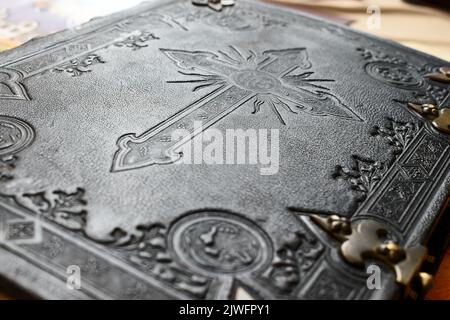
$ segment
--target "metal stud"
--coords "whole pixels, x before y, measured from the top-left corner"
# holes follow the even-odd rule
[[[426,76],[431,79],[438,82],[446,83],[450,83],[450,67],[442,67],[437,70],[439,71],[426,75]]]
[[[220,11],[226,6],[232,6],[235,4],[235,0],[192,0],[192,3],[195,5],[208,6],[212,9],[216,11]]]
[[[436,106],[432,104],[424,104],[408,103],[408,105],[411,109],[425,118],[431,121],[432,126],[436,129],[446,134],[450,134],[450,108],[444,108],[446,107],[440,109]]]

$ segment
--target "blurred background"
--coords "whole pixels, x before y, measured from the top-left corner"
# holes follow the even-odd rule
[[[446,0],[264,0],[264,1],[286,6],[315,15],[319,16],[337,23],[348,25],[356,29],[399,42],[405,45],[450,61],[450,1]],[[0,51],[11,49],[33,38],[76,26],[89,20],[94,17],[107,15],[139,4],[143,0],[0,0]],[[450,300],[450,250],[448,250],[443,262],[436,277],[435,286],[428,295],[427,299],[445,299]],[[0,299],[10,298],[11,294],[2,290],[0,282]]]
[[[403,44],[445,59],[450,61],[450,1],[446,0],[330,0],[264,0],[288,6],[314,14],[336,22],[346,24],[356,29],[397,41]],[[96,16],[102,16],[134,6],[142,2],[141,0],[0,0],[0,50],[5,50],[19,45],[34,37],[43,35],[79,25]]]

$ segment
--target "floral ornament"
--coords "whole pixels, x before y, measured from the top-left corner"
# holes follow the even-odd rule
[[[68,193],[58,190],[48,194],[45,192],[41,192],[30,194],[24,194],[24,198],[28,198],[41,215],[70,230],[77,231],[84,231],[86,224],[86,219],[87,211],[81,208],[87,204],[84,198],[85,190],[78,188],[74,193]]]
[[[354,155],[352,158],[353,163],[351,167],[337,166],[332,176],[335,179],[340,178],[349,181],[352,190],[359,194],[359,200],[362,201],[367,197],[367,194],[371,192],[375,186],[383,177],[387,170],[387,166],[382,162]]]
[[[180,266],[171,256],[167,242],[167,228],[160,224],[153,224],[149,225],[140,225],[132,232],[127,232],[119,228],[114,229],[110,235],[110,239],[102,242],[116,251],[116,254],[122,258],[131,262],[142,270],[153,275],[157,279],[179,289],[192,297],[200,299],[205,297],[208,291],[210,283],[209,279],[203,276],[194,274]]]
[[[263,278],[267,279],[271,285],[283,294],[289,294],[296,288],[301,281],[302,276],[306,274],[314,265],[323,250],[322,244],[309,234],[300,232],[286,234],[282,240],[281,246],[277,251],[271,265],[263,274]]]
[[[114,45],[118,47],[125,47],[130,48],[133,50],[137,50],[148,46],[147,42],[153,40],[157,40],[160,38],[153,34],[154,33],[143,31],[145,32],[138,32],[131,34],[124,39],[120,41],[115,43]]]
[[[85,73],[93,71],[89,68],[94,64],[105,63],[101,58],[101,57],[95,54],[88,54],[88,55],[78,58],[70,60],[68,63],[64,64],[53,69],[54,72],[65,72],[70,74],[74,77],[79,76]]]

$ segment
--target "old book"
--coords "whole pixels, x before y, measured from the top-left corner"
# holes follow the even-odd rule
[[[449,112],[449,63],[410,49],[286,9],[244,0],[218,11],[186,1],[152,1],[125,12],[93,20],[79,28],[32,40],[18,48],[0,54],[0,162],[1,276],[42,298],[207,299],[368,299],[419,296],[429,281],[430,253],[436,264],[443,245],[442,216],[450,184]]]

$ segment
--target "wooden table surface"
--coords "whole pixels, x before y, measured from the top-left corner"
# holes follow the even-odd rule
[[[450,247],[447,251],[445,256],[435,277],[435,284],[431,291],[430,291],[426,297],[426,299],[433,300],[450,300]]]
[[[12,299],[12,297],[7,295],[8,294],[0,293],[0,300],[7,300]]]

